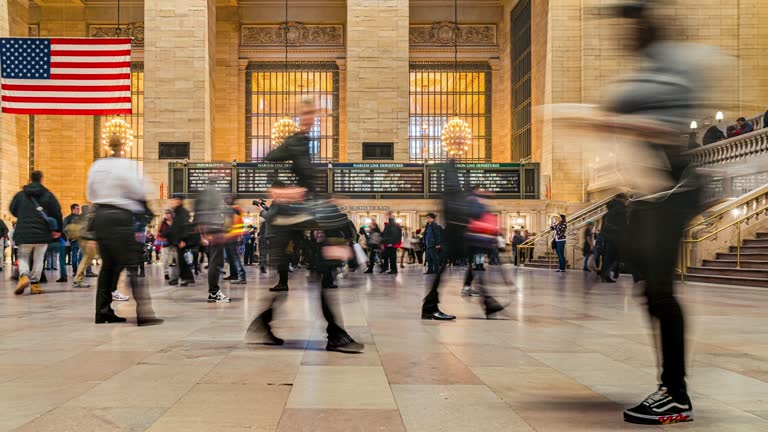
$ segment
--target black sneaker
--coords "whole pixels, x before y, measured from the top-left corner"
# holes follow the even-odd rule
[[[334,351],[344,353],[362,353],[364,350],[364,345],[355,341],[347,334],[336,336],[336,337],[329,338],[326,347],[326,351]]]
[[[658,390],[650,395],[640,404],[630,409],[624,410],[624,421],[629,423],[649,425],[667,425],[677,423],[693,421],[693,410],[691,402],[687,395],[683,395],[680,399],[676,399],[668,393],[666,387],[660,386]]]
[[[231,299],[223,294],[220,290],[215,294],[209,294],[207,301],[210,303],[227,303],[231,302]]]
[[[287,285],[279,285],[279,284],[269,289],[269,291],[274,292],[284,292],[289,290],[289,289]]]
[[[169,279],[170,281],[170,278],[168,274],[165,274],[164,276],[164,280],[168,281]]]

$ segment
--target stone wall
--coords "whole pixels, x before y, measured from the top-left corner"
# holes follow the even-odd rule
[[[409,0],[347,0],[347,127],[348,159],[353,160],[362,160],[362,141],[394,142],[396,160],[408,161],[409,65]]]
[[[239,85],[241,78],[239,55],[239,17],[236,7],[217,7],[215,74],[213,83],[215,88],[215,139],[212,152],[214,160],[229,161],[236,159],[240,161],[245,161],[245,148],[244,125],[245,118],[244,105],[240,103],[245,97],[245,89],[239,92]],[[244,70],[241,75],[244,79]]]

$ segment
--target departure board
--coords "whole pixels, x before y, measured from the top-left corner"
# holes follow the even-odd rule
[[[520,169],[518,164],[457,164],[458,176],[462,185],[469,187],[473,187],[477,186],[484,190],[493,192],[499,194],[514,194],[516,195],[521,193],[520,181]],[[445,167],[436,166],[429,169],[429,193],[442,193],[445,189]]]
[[[394,194],[411,195],[424,193],[424,173],[422,165],[416,164],[381,163],[356,163],[352,164],[333,164],[333,189],[334,193],[351,194]]]
[[[194,164],[190,164],[187,171],[187,192],[191,194],[199,193],[206,189],[212,181],[217,190],[227,193],[231,193],[233,186],[233,176],[231,164],[221,163],[198,163]]]
[[[291,163],[243,163],[237,165],[237,194],[247,194],[262,195],[266,193],[274,182],[278,180],[288,185],[296,185],[297,179],[291,170]],[[327,192],[327,165],[323,164],[315,167],[315,176],[314,183],[316,192],[323,193]]]

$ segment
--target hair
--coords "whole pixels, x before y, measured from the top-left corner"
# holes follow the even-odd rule
[[[36,170],[30,174],[30,178],[31,182],[39,183],[42,181],[43,175],[42,171]]]
[[[566,215],[564,214],[560,214],[559,216],[562,220],[563,223],[567,222],[566,221]]]
[[[426,215],[426,216],[430,218],[434,219],[436,218],[436,214],[431,212]]]
[[[741,121],[746,122],[747,120],[743,117],[739,117],[737,120],[737,122]]]
[[[76,203],[72,203],[74,204],[71,204],[70,209],[72,212],[76,207],[80,207],[80,205]]]
[[[124,143],[122,139],[119,137],[115,135],[114,135],[110,137],[109,141],[108,146],[115,154],[119,151],[124,147]]]

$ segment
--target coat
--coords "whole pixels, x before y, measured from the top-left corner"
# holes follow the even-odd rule
[[[178,246],[182,241],[187,242],[190,231],[190,214],[182,205],[173,209],[174,215],[174,219],[167,233],[168,243],[173,246]]]
[[[47,222],[36,208],[30,197],[34,197],[49,217],[55,219],[58,225],[58,230],[61,231],[63,224],[60,204],[54,195],[40,183],[33,182],[27,185],[13,197],[10,207],[10,211],[17,219],[17,225],[14,234],[14,244],[48,244],[54,241],[53,237]]]
[[[395,221],[394,218],[390,218],[382,234],[382,244],[392,246],[399,244],[402,240],[402,231]]]
[[[442,245],[442,228],[437,222],[427,223],[422,240],[426,248],[433,248]]]
[[[287,138],[284,143],[279,146],[266,155],[265,160],[274,162],[283,161],[292,161],[292,172],[297,176],[297,184],[311,192],[315,191],[314,183],[315,185],[314,173],[309,150],[310,140],[306,133],[299,132]]]

